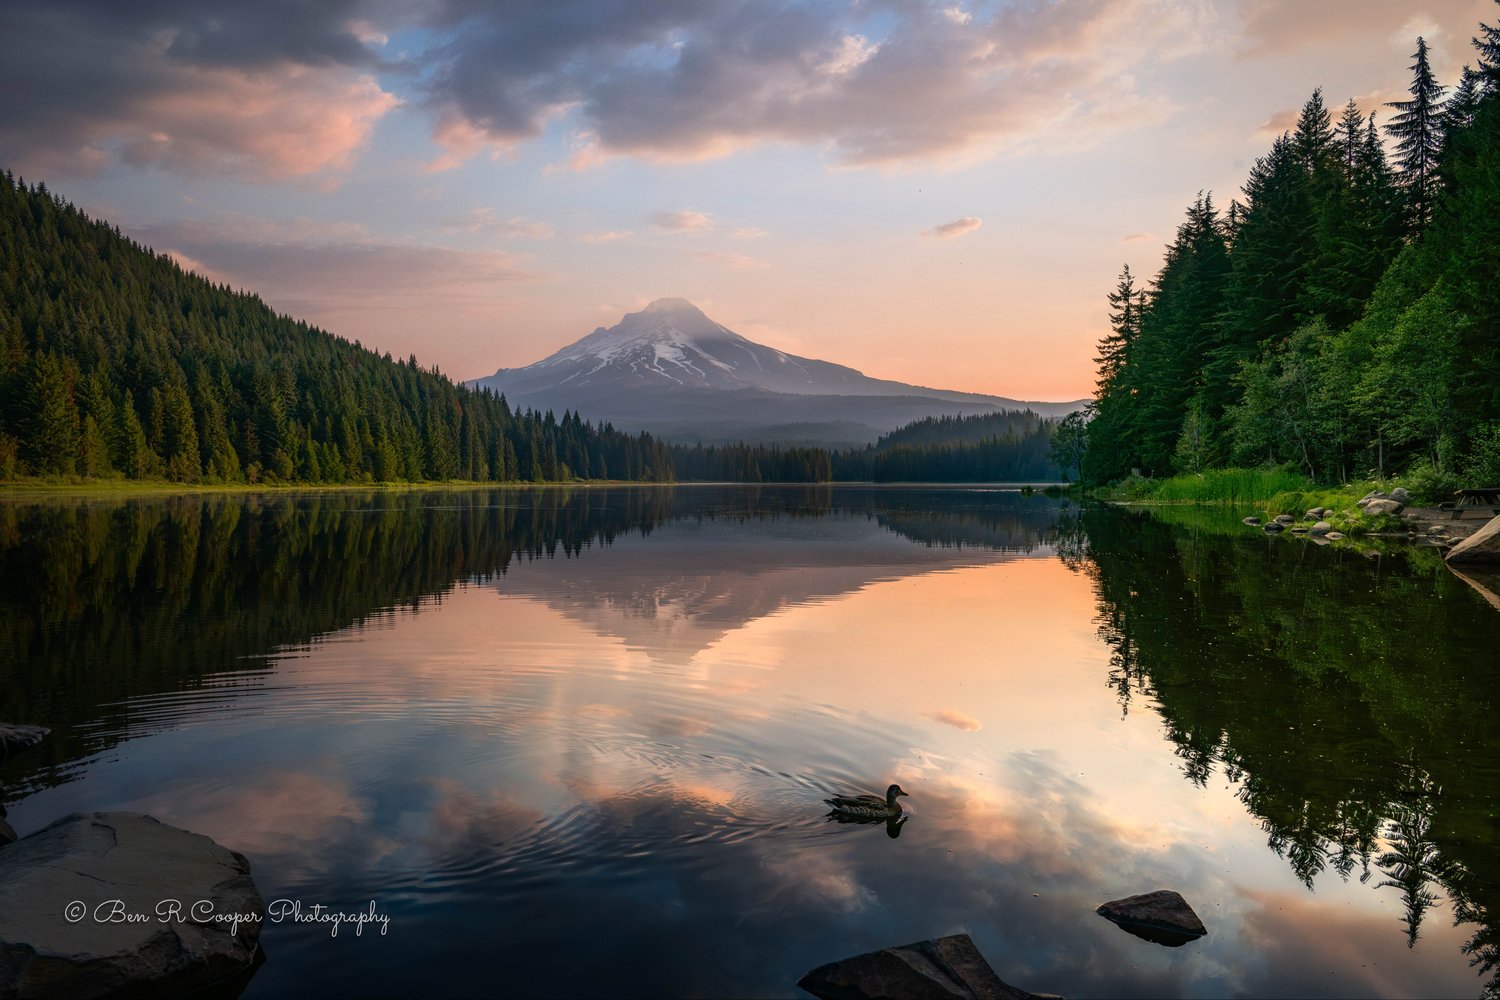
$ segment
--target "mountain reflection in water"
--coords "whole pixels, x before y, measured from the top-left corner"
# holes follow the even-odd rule
[[[0,765],[12,822],[25,834],[74,809],[137,808],[248,853],[263,894],[357,910],[373,899],[392,924],[379,943],[271,924],[250,994],[489,993],[500,975],[514,995],[795,995],[794,981],[815,964],[862,951],[965,929],[1008,982],[1067,995],[1476,995],[1493,976],[1496,951],[1488,920],[1497,885],[1495,681],[1500,613],[1430,558],[1250,537],[1216,518],[1174,513],[1176,523],[991,489],[682,488],[322,493],[0,505],[0,717],[55,727],[39,748]],[[1092,914],[1099,901],[1167,885],[1185,893],[1211,934],[1178,950],[1131,938]],[[891,830],[827,822],[823,797],[892,781],[911,791],[909,818]]]

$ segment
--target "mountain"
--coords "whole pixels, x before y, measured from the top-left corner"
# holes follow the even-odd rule
[[[663,298],[527,367],[504,369],[470,384],[504,393],[509,401],[526,408],[576,411],[588,419],[608,420],[621,427],[649,431],[674,440],[707,443],[746,440],[786,443],[865,444],[908,422],[935,415],[967,415],[1028,408],[1044,416],[1060,416],[1082,407],[1084,400],[1067,403],[1026,402],[982,394],[939,390],[871,377],[846,366],[790,354],[752,341],[719,324],[683,298]]]

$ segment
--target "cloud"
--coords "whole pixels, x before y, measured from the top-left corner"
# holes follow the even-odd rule
[[[958,712],[950,710],[939,710],[927,713],[927,717],[942,724],[965,731],[977,731],[982,728],[981,723],[973,718]]]
[[[1152,234],[1144,232],[1129,233],[1121,238],[1120,242],[1126,244],[1150,241],[1152,238]]]
[[[461,123],[495,147],[512,147],[539,136],[550,121],[567,115],[581,138],[572,162],[587,167],[615,155],[661,160],[699,160],[766,143],[790,143],[823,147],[838,164],[875,165],[970,157],[1026,139],[1069,133],[1088,142],[1171,113],[1172,105],[1159,96],[1139,92],[1132,69],[1202,51],[1214,43],[1212,10],[1200,0],[1090,0],[998,8],[981,14],[917,4],[879,10],[859,3],[772,6],[750,0],[717,4],[667,2],[628,10],[571,0],[509,9],[504,17],[457,1],[438,5],[429,26],[448,40],[432,50],[424,81],[424,105],[439,122],[440,143]]]
[[[6,4],[0,11],[0,91],[8,95],[6,113],[0,127],[0,158],[26,169],[60,173],[89,172],[117,162],[199,176],[227,176],[256,181],[332,175],[348,169],[378,120],[401,102],[376,82],[376,59],[336,11],[340,4],[184,4],[160,0],[121,5],[52,0]]]
[[[549,239],[554,235],[550,224],[517,216],[503,216],[491,207],[479,207],[463,215],[450,218],[444,222],[444,229],[455,232],[465,232],[505,237],[517,237],[535,240]]]
[[[1256,127],[1255,134],[1259,136],[1275,137],[1294,129],[1300,116],[1300,108],[1278,110]]]
[[[979,217],[967,216],[956,220],[935,226],[924,231],[922,235],[939,239],[949,239],[959,237],[976,230],[982,226],[982,221]]]
[[[770,266],[767,262],[748,255],[725,251],[709,250],[692,251],[692,256],[724,265],[732,269],[740,270],[763,269]]]
[[[653,225],[660,229],[671,232],[696,232],[710,230],[713,225],[711,216],[698,211],[684,210],[679,211],[655,213],[651,218]]]
[[[428,244],[400,244],[350,236],[347,227],[265,223],[259,226],[232,224],[217,220],[135,228],[130,235],[150,246],[168,247],[178,262],[212,281],[255,292],[274,308],[354,338],[360,333],[345,322],[350,316],[407,310],[420,301],[423,311],[454,309],[492,301],[498,289],[537,279],[518,255],[495,250],[463,250]]]
[[[1413,14],[1413,5],[1406,0],[1362,0],[1355,14],[1344,5],[1325,3],[1307,3],[1303,0],[1250,0],[1242,8],[1243,24],[1239,33],[1244,54],[1252,56],[1268,56],[1323,46],[1335,40],[1354,38],[1377,39],[1404,55],[1414,50],[1416,37],[1421,33],[1431,44],[1445,32],[1431,11]],[[1446,18],[1467,26],[1484,16],[1486,4],[1468,4],[1476,15],[1472,20],[1462,15],[1463,2],[1444,4]]]
[[[585,233],[575,236],[578,241],[590,244],[603,244],[626,239],[634,234],[630,231],[607,230],[597,232]]]
[[[967,10],[958,5],[765,4],[755,0],[666,0],[648,5],[604,5],[582,0],[504,6],[445,0],[403,5],[381,0],[333,0],[323,3],[145,0],[127,5],[83,0],[11,0],[0,8],[0,90],[10,98],[0,134],[0,154],[8,163],[79,170],[119,162],[189,173],[267,180],[345,172],[382,118],[401,102],[390,88],[398,85],[414,113],[424,114],[440,151],[423,169],[445,171],[479,155],[506,156],[560,121],[572,145],[559,169],[587,170],[618,156],[664,161],[701,160],[764,144],[795,144],[820,149],[834,164],[858,166],[967,161],[1028,141],[1090,144],[1173,113],[1171,101],[1141,88],[1134,72],[1216,45],[1214,16],[1206,0],[1074,0]],[[387,53],[396,37],[412,40],[400,53]]]
[[[733,230],[730,234],[732,238],[739,239],[756,239],[763,238],[769,234],[766,230],[756,227],[741,227]]]

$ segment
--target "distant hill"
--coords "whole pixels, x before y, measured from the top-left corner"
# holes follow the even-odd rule
[[[669,454],[659,441],[587,425],[575,416],[516,412],[494,393],[463,387],[412,359],[397,361],[272,311],[259,298],[209,283],[87,216],[38,185],[29,188],[7,173],[0,176],[0,480],[26,475],[167,479],[184,482],[353,482],[463,479],[553,481],[577,476],[667,480],[673,476]]]
[[[1021,401],[981,394],[934,389],[871,377],[843,365],[796,356],[752,341],[719,324],[683,298],[663,298],[527,367],[500,370],[471,384],[503,392],[511,401],[541,409],[567,410],[685,443],[723,443],[743,441],[790,444],[861,445],[875,441],[882,433],[928,416],[979,414],[1028,409],[1041,416],[1060,416],[1084,406],[1085,400],[1062,403]]]

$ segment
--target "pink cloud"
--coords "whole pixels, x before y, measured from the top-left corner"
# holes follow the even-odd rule
[[[940,239],[950,239],[962,236],[974,231],[982,226],[982,221],[979,217],[968,216],[935,226],[923,232],[924,236]]]

